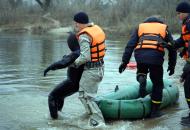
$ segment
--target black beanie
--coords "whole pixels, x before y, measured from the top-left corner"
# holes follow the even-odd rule
[[[80,48],[77,37],[76,36],[74,33],[70,33],[67,39],[67,43],[71,51],[75,51],[80,49]]]
[[[75,14],[73,20],[78,23],[85,24],[89,23],[89,19],[87,14],[84,12],[77,12],[79,13]]]
[[[177,13],[178,12],[185,13],[190,13],[190,4],[186,2],[182,2],[178,4],[176,8]]]

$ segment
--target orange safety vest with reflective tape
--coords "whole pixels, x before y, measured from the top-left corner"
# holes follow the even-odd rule
[[[163,40],[166,36],[166,31],[167,25],[161,23],[153,22],[154,23],[150,22],[152,23],[143,23],[139,24],[138,34],[139,38],[139,42],[137,44],[136,49],[144,48],[151,49],[156,49],[163,52],[164,50],[163,46],[161,44],[165,41]]]
[[[189,57],[188,52],[188,42],[190,42],[190,30],[189,32],[186,28],[186,24],[183,24],[182,27],[182,39],[183,39],[185,43],[184,46],[185,52],[183,56],[183,57],[186,61]],[[190,20],[188,20],[189,21],[190,23]]]
[[[77,34],[78,36],[78,37],[82,34],[88,34],[86,35],[90,36],[91,40],[90,51],[91,49],[91,60],[92,62],[96,62],[102,60],[105,55],[105,39],[106,37],[104,31],[97,25],[92,25],[94,26],[90,26],[83,29]]]

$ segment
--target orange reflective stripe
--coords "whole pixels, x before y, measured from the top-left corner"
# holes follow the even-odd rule
[[[105,34],[102,29],[98,26],[96,25],[92,25],[94,26],[87,27],[82,30],[78,33],[78,38],[81,34],[85,34],[84,33],[91,37],[91,40],[92,38],[90,49],[91,47],[91,60],[94,61],[98,61],[102,59],[103,59],[103,58],[105,54],[105,38],[106,38]]]
[[[157,41],[143,40],[142,46],[141,43],[138,44],[136,48],[149,48],[152,49],[150,48],[154,49],[158,49],[160,51],[164,51],[164,48],[160,46],[158,46],[158,42]]]
[[[158,49],[160,51],[164,51],[164,48],[150,45],[144,45],[140,46],[142,45],[138,45],[137,44],[136,49],[141,48],[154,49]]]
[[[157,45],[159,43],[156,41],[144,40],[143,39],[143,43],[148,44],[153,44]]]

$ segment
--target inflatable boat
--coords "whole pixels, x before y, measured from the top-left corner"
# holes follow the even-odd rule
[[[152,88],[152,84],[149,80],[147,83],[146,89],[149,94],[145,97],[143,98],[139,98],[139,84],[132,85],[125,87],[120,87],[116,86],[115,91],[110,93],[103,96],[100,96],[96,98],[97,103],[105,119],[138,119],[146,117],[150,114],[151,104],[151,99],[150,95]],[[159,108],[164,108],[173,104],[178,100],[179,96],[179,91],[177,86],[170,81],[166,80],[168,81],[164,81],[164,86],[163,93],[162,104]]]

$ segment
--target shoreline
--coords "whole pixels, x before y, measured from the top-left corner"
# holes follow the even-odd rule
[[[57,27],[53,26],[50,24],[36,24],[32,25],[33,24],[29,25],[25,25],[21,26],[13,25],[8,25],[0,26],[0,33],[11,33],[15,34],[20,33],[18,34],[27,33],[33,35],[45,35],[62,36],[67,36],[69,32],[72,32],[73,30],[71,26],[61,26]],[[117,30],[111,29],[107,27],[103,27],[103,29],[107,35],[107,39],[111,40],[118,41],[128,40],[130,36],[130,32],[127,31],[127,29],[125,34],[121,33],[117,33]],[[180,34],[174,33],[173,34],[173,38],[176,39],[179,35]]]
[[[72,27],[70,26],[66,26],[62,27],[64,26],[56,27],[51,27],[51,25],[44,24],[46,25],[40,24],[42,25],[38,24],[40,25],[34,25],[18,26],[10,25],[0,26],[0,32],[3,33],[11,33],[15,34],[20,33],[18,34],[22,33],[35,34],[40,35],[44,35],[48,34],[56,36],[67,36],[69,32],[73,31]],[[103,27],[104,30],[107,35],[107,38],[113,40],[118,39],[116,40],[120,40],[127,39],[129,36],[122,34],[118,34],[117,31],[116,31],[112,29],[108,29],[107,27],[105,28]]]

